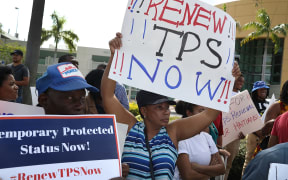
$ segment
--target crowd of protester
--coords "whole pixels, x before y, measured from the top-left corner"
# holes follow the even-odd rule
[[[79,63],[74,56],[68,54],[60,57],[58,64],[49,66],[43,76],[36,81],[36,88],[38,92],[38,106],[43,107],[46,114],[63,115],[98,114],[115,114],[117,122],[129,125],[122,155],[122,176],[114,179],[223,179],[228,178],[232,163],[239,150],[240,139],[245,139],[244,133],[239,133],[239,139],[235,140],[224,147],[222,145],[223,126],[222,121],[222,112],[182,101],[175,102],[165,96],[142,90],[138,92],[136,98],[140,114],[144,121],[138,121],[133,114],[129,112],[129,104],[124,86],[108,78],[109,73],[115,50],[121,48],[121,33],[117,33],[115,38],[109,42],[111,54],[108,65],[102,64],[87,74],[85,79],[78,68]],[[288,90],[288,79],[284,84],[281,91],[280,100],[274,103],[267,111],[263,128],[246,136],[246,154],[242,174],[242,179],[267,179],[270,163],[288,163],[287,153],[288,143],[288,136],[287,132],[288,124]],[[29,71],[21,62],[24,53],[18,49],[11,53],[13,64],[6,66],[0,66],[0,100],[4,101],[21,102],[22,96],[22,87],[29,84]],[[258,112],[261,116],[268,106],[269,86],[263,81],[256,81],[253,86],[251,97]],[[237,63],[235,63],[232,72],[235,79],[233,90],[233,95],[238,94],[244,85],[244,78]],[[169,123],[170,111],[169,105],[176,105],[175,111],[183,117]],[[77,75],[63,78],[59,70],[60,66],[66,68],[72,68]],[[87,97],[85,89],[89,91]]]

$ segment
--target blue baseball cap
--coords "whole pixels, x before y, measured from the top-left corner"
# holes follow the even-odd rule
[[[46,72],[36,81],[36,88],[38,91],[39,95],[43,93],[49,88],[51,88],[58,91],[70,91],[82,89],[86,89],[93,92],[100,92],[97,88],[92,86],[87,83],[82,74],[73,64],[68,62],[63,62],[65,63],[59,63],[48,67]]]
[[[256,81],[255,83],[254,81],[252,92],[256,91],[258,89],[264,88],[269,89],[269,85],[268,87],[264,81]]]

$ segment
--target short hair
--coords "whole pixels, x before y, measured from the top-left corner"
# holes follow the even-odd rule
[[[97,69],[101,69],[105,70],[107,65],[105,64],[99,64],[97,67]]]
[[[58,60],[58,63],[65,62],[71,62],[68,60],[72,57],[74,57],[74,55],[70,54],[66,54],[61,56],[60,56]]]
[[[0,87],[1,87],[4,81],[7,80],[9,75],[12,75],[12,69],[10,67],[6,66],[0,66]]]
[[[288,104],[288,80],[283,84],[280,95],[280,100],[286,104]]]
[[[197,106],[197,105],[190,103],[182,101],[178,101],[176,104],[175,110],[177,114],[181,114],[182,116],[182,118],[188,117],[187,113],[186,112],[187,110],[191,112],[193,112],[194,107]]]
[[[103,70],[99,69],[95,69],[91,71],[86,75],[86,77],[85,78],[88,84],[89,84],[99,89],[99,92],[95,93],[94,92],[90,92],[94,98],[101,98],[101,93],[100,95],[101,87],[101,83],[104,72]]]

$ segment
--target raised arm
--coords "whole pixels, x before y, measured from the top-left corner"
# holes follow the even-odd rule
[[[183,140],[191,137],[197,134],[201,131],[203,130],[211,124],[217,117],[220,112],[220,111],[208,108],[204,111],[196,115],[192,116],[182,119],[173,121],[169,126],[169,130],[171,130],[172,138],[175,134],[175,140],[179,142],[181,140]],[[239,66],[237,62],[235,62],[232,71],[232,75],[236,78],[240,76],[241,72]]]
[[[198,114],[185,118],[178,120],[173,121],[169,126],[175,126],[172,128],[177,130],[175,130],[176,136],[176,138],[178,142],[189,138],[199,133],[211,124],[217,117],[220,112],[220,111],[212,109],[208,109],[208,107],[206,110]]]
[[[104,108],[106,113],[109,114],[115,114],[117,122],[122,123],[128,124],[128,131],[130,130],[132,126],[136,123],[136,118],[127,110],[123,107],[114,94],[116,83],[115,81],[108,78],[108,76],[113,58],[115,50],[120,48],[122,45],[121,40],[122,36],[121,33],[117,33],[115,38],[110,41],[109,44],[111,55],[109,61],[102,78],[101,87],[101,94]]]

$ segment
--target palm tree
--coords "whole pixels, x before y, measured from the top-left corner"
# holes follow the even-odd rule
[[[263,59],[262,66],[262,73],[261,80],[265,82],[265,71],[267,56],[268,43],[270,38],[271,38],[273,43],[274,43],[274,53],[275,55],[278,51],[280,46],[280,39],[277,34],[281,34],[285,36],[286,36],[287,32],[288,24],[279,24],[272,28],[271,26],[271,22],[270,18],[265,9],[259,9],[257,12],[256,21],[254,22],[250,22],[246,24],[241,28],[245,30],[250,29],[255,29],[255,31],[251,33],[241,41],[241,46],[246,43],[255,39],[263,35],[266,35],[265,42]]]
[[[45,30],[44,28],[42,29],[41,40],[41,45],[46,41],[52,37],[54,37],[55,47],[54,56],[54,60],[55,60],[57,56],[57,52],[58,44],[63,38],[64,43],[67,45],[70,52],[76,51],[76,44],[73,42],[76,41],[78,42],[79,40],[78,36],[72,31],[70,30],[67,31],[63,30],[66,19],[63,17],[59,17],[55,11],[54,11],[51,17],[53,21],[52,29],[50,30]]]

